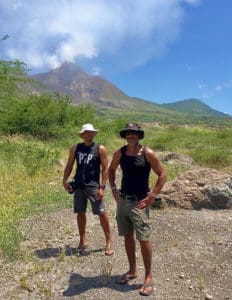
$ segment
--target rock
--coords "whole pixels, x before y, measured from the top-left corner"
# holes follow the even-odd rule
[[[167,182],[164,187],[160,194],[162,200],[161,203],[161,207],[170,206],[178,207],[186,209],[196,209],[209,208],[213,209],[218,208],[225,208],[230,209],[232,205],[232,191],[230,187],[232,184],[232,180],[229,174],[218,171],[213,169],[205,168],[193,168],[186,172],[179,175],[172,181]]]
[[[166,155],[162,158],[163,163],[164,162],[168,162],[170,164],[181,163],[179,164],[193,165],[195,164],[191,157],[181,154],[175,153],[170,153]]]
[[[214,185],[207,186],[203,191],[203,192],[211,201],[217,208],[226,209],[232,209],[232,179],[230,178],[227,179],[223,182],[225,183],[221,183]]]
[[[232,178],[228,178],[225,180],[225,184],[228,185],[229,188],[232,189]]]
[[[205,296],[205,300],[212,300],[214,298],[212,296],[206,293]]]

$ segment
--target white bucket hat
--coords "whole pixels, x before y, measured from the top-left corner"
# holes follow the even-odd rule
[[[92,124],[86,124],[82,125],[82,127],[81,131],[78,132],[79,136],[80,136],[86,131],[90,131],[95,132],[95,133],[99,131],[100,130],[94,129],[94,128]]]

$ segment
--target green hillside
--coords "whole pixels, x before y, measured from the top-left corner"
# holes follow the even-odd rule
[[[54,117],[51,123],[55,132],[57,124],[64,122],[65,111],[70,111],[71,118],[74,123],[79,123],[81,119],[75,112],[81,111],[83,105],[88,105],[87,110],[91,111],[95,110],[97,115],[103,117],[108,120],[122,118],[146,123],[155,122],[171,125],[186,125],[223,126],[232,127],[232,117],[214,110],[199,100],[195,99],[191,99],[164,104],[159,104],[135,97],[130,97],[106,80],[98,76],[92,76],[85,73],[76,66],[72,64],[66,64],[59,68],[49,72],[38,74],[32,78],[27,76],[25,64],[18,62],[5,62],[3,60],[1,65],[2,69],[1,94],[6,94],[6,97],[0,99],[4,113],[0,121],[3,131],[9,125],[10,131],[14,132],[16,127],[21,127],[23,116],[27,119],[24,130],[31,130],[31,132],[41,132],[39,124],[43,124],[45,116],[50,114]],[[39,105],[36,112],[31,112],[32,117],[30,117],[30,109],[34,108]],[[17,93],[12,94],[16,87],[18,87]],[[45,125],[44,133],[48,132]],[[43,113],[38,112],[43,108]],[[8,74],[5,73],[8,67]],[[55,100],[55,104],[51,101]],[[9,101],[13,101],[10,105]]]
[[[192,113],[202,115],[206,114],[209,115],[220,117],[229,117],[228,115],[221,112],[215,110],[210,107],[201,101],[197,99],[185,99],[187,100],[178,101],[171,103],[162,104],[162,106],[175,111],[181,112]]]

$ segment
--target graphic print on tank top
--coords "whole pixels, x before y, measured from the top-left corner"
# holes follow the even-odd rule
[[[84,145],[84,143],[81,143],[77,145],[76,154],[75,153],[76,161],[77,165],[76,174],[74,177],[78,187],[83,187],[88,186],[97,187],[99,186],[100,172],[100,164],[99,149],[99,145],[95,143],[89,146]]]

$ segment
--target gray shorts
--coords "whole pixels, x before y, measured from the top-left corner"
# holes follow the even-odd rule
[[[92,213],[95,215],[100,215],[105,213],[105,208],[104,199],[102,198],[101,200],[97,200],[97,196],[98,188],[92,188],[87,187],[85,188],[77,188],[74,193],[74,202],[73,200],[74,213],[82,213],[86,212],[88,200],[89,200],[92,208]]]
[[[135,231],[136,237],[137,240],[142,241],[148,241],[150,238],[151,225],[149,217],[149,208],[143,209],[139,209],[135,207],[138,202],[136,201],[132,201],[121,198],[118,204],[117,205],[117,213],[116,218],[118,227],[118,231],[120,236],[124,236],[128,234],[132,231]]]

